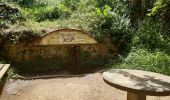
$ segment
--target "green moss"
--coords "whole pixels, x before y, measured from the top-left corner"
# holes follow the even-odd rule
[[[18,63],[15,64],[17,65],[15,65],[20,72],[23,73],[32,73],[36,72],[38,73],[42,73],[46,72],[51,71],[59,70],[63,68],[67,60],[67,57],[62,58],[60,57],[42,58],[44,57],[39,56],[29,61],[22,61]]]
[[[81,68],[88,69],[101,68],[105,66],[105,65],[108,61],[108,57],[106,56],[102,57],[104,56],[98,55],[94,56],[90,55],[93,53],[86,51],[81,51],[80,56],[80,61],[81,65],[80,63]]]
[[[91,56],[90,52],[86,51],[81,51],[80,54],[80,59],[83,60],[84,60],[88,58]]]
[[[16,67],[19,71],[19,73],[24,74],[41,73],[49,73],[59,71],[68,71],[77,72],[82,71],[82,70],[86,72],[87,71],[91,71],[96,68],[103,68],[106,63],[108,62],[108,58],[107,57],[103,57],[99,55],[97,55],[94,57],[92,57],[90,52],[88,52],[84,51],[86,52],[81,52],[80,55],[79,59],[76,62],[72,57],[72,56],[59,57],[43,58],[42,56],[38,56],[35,58],[29,61],[23,60],[25,61],[21,61],[15,64]]]

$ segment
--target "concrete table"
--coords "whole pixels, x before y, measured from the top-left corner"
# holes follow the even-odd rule
[[[103,73],[103,78],[106,83],[114,87],[122,90],[127,91],[127,100],[146,100],[146,95],[157,96],[165,96],[170,95],[170,77],[161,74],[150,72],[139,70],[120,69],[113,69],[108,71],[107,71]]]

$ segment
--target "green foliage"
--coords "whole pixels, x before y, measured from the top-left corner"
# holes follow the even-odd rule
[[[109,33],[112,37],[112,38],[119,37],[116,39],[120,39],[120,37],[124,37],[122,36],[128,33],[129,33],[130,27],[131,26],[130,21],[126,12],[127,5],[125,5],[123,1],[116,0],[111,2],[113,3],[111,4],[114,4],[114,8],[109,7],[111,6],[106,5],[101,8],[97,8],[96,11],[100,19],[99,22],[99,26],[98,24],[97,30],[101,30],[101,34],[105,33]],[[118,40],[113,40],[116,41]]]
[[[78,7],[78,9],[77,10],[85,13],[92,12],[92,11],[95,12],[97,2],[95,1],[97,0],[80,0]]]
[[[36,18],[38,22],[46,20],[54,20],[59,18],[60,17],[59,13],[59,9],[56,7],[41,7],[43,8],[38,8],[39,10],[37,14],[36,13]]]
[[[17,1],[20,5],[28,7],[32,7],[36,0],[14,0]]]
[[[69,9],[65,6],[61,4],[58,6],[58,8],[60,16],[61,19],[68,18],[69,18],[71,14],[71,10]]]
[[[13,4],[4,3],[0,3],[0,9],[1,7],[0,12],[0,28],[8,28],[10,24],[11,25],[17,23],[19,22],[17,21],[23,21],[24,19],[24,17],[22,17],[21,10],[19,7]]]
[[[128,52],[129,48],[129,45],[131,41],[131,37],[133,32],[133,27],[132,29],[130,19],[127,12],[127,6],[124,1],[117,0],[113,0],[115,1],[112,1],[113,6],[111,7],[107,5],[106,5],[101,8],[96,8],[96,12],[98,16],[98,19],[93,26],[94,31],[92,32],[97,39],[102,41],[105,37],[110,37],[113,43],[118,44],[120,44],[120,50],[118,51],[122,52],[123,51]]]
[[[71,12],[69,9],[68,9],[63,5],[59,5],[55,6],[47,6],[32,8],[31,9],[29,8],[24,9],[24,10],[23,12],[26,17],[30,19],[34,19],[34,20],[39,22],[47,20],[54,21],[52,20],[56,20],[60,18],[61,20],[61,18],[65,19],[63,18],[68,18],[70,16]]]
[[[77,10],[78,6],[80,2],[80,0],[63,0],[63,3],[64,5],[72,10]]]
[[[8,78],[12,79],[16,79],[20,76],[16,73],[18,73],[17,70],[12,67],[10,67],[7,73],[8,74]]]
[[[154,6],[151,11],[151,12],[146,15],[151,16],[152,16],[156,14],[157,12],[158,14],[158,10],[159,11],[167,6],[168,0],[157,0],[154,5]]]
[[[103,8],[103,10],[99,9],[101,8],[96,8],[96,12],[99,18],[98,22],[99,22],[96,30],[100,30],[101,32],[101,36],[102,34],[102,32],[107,31],[111,29],[112,23],[111,21],[113,16],[110,12],[111,12],[111,8],[107,5],[106,4]]]
[[[157,20],[157,21],[166,22],[164,24],[168,25],[169,28],[170,26],[170,20],[169,22],[170,14],[170,0],[156,0],[156,1],[153,7],[149,13],[146,15],[153,18]],[[167,30],[169,31],[168,27]]]
[[[132,42],[133,40],[133,45],[136,47],[142,47],[154,50],[155,49],[161,49],[166,51],[169,52],[170,45],[169,40],[170,42],[170,37],[168,36],[168,32],[167,34],[164,30],[163,31],[164,27],[163,23],[153,21],[153,20],[149,18],[150,19],[145,19],[139,26],[139,28],[134,36]]]
[[[118,64],[113,66],[113,68],[125,68],[134,69],[150,71],[164,74],[169,75],[170,75],[170,56],[164,53],[165,52],[157,51],[151,52],[145,49],[135,49],[131,51],[126,58],[124,58],[122,63]]]
[[[41,6],[46,5],[47,2],[44,0],[4,0],[4,1],[12,3],[16,3],[23,7],[29,7],[30,8],[36,6]]]
[[[113,3],[117,2],[121,2],[121,0],[97,0],[97,5],[96,6],[100,8],[102,8],[106,5],[110,6],[110,7],[114,8],[114,6],[115,4]]]
[[[97,8],[96,11],[99,16],[99,19],[100,17],[102,21],[103,19],[103,23],[100,23],[104,25],[101,26],[102,30],[109,29],[110,29],[115,32],[117,31],[116,29],[120,30],[118,31],[125,30],[126,30],[126,27],[123,26],[128,26],[129,28],[130,22],[129,24],[130,20],[128,18],[126,11],[127,11],[126,8],[127,10],[127,5],[124,4],[124,2],[117,0],[111,2],[115,5],[114,6],[113,8],[109,7],[111,6],[105,5],[101,8]]]
[[[151,9],[152,9],[154,1],[155,0],[132,0],[128,2],[128,12],[130,16],[131,22],[133,27],[138,28],[138,23],[143,20],[143,17],[144,19],[146,15],[150,10]]]

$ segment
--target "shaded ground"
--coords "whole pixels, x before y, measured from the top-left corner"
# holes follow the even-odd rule
[[[63,78],[43,79],[31,80],[23,81],[25,80],[8,81],[5,86],[1,97],[0,100],[126,100],[126,92],[124,92],[122,91],[109,86],[110,85],[105,84],[100,73],[96,73],[92,74],[89,74],[81,77]],[[156,97],[147,97],[147,100],[170,100],[170,97],[160,97],[162,98]]]

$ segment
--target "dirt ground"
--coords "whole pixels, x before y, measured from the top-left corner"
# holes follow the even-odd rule
[[[84,76],[79,77],[63,78],[64,77],[50,79],[46,79],[26,80],[17,80],[13,81],[11,80],[6,83],[1,96],[0,100],[126,100],[126,95],[127,93],[118,89],[114,88],[110,86],[103,82],[102,75],[101,73],[94,73],[92,74],[88,74]],[[147,100],[170,100],[170,97],[149,97],[148,95]]]

